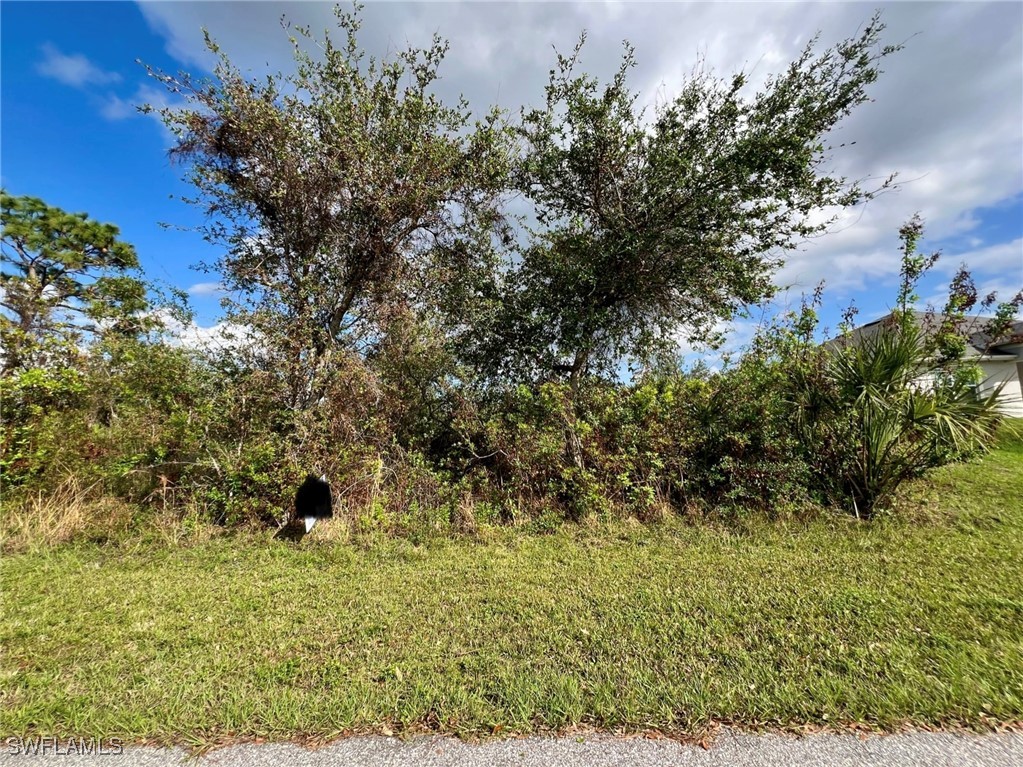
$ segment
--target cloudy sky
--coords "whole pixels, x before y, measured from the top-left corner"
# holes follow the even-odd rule
[[[938,299],[949,276],[963,261],[973,269],[980,288],[1009,294],[1023,287],[1023,4],[1017,3],[514,3],[369,3],[364,13],[363,47],[378,57],[426,41],[436,32],[451,41],[439,89],[444,96],[466,95],[481,110],[494,102],[512,110],[539,99],[557,50],[568,51],[583,29],[589,35],[582,62],[589,72],[604,76],[617,68],[623,38],[634,45],[639,63],[630,80],[646,105],[673,95],[700,57],[720,75],[744,69],[759,82],[794,58],[817,30],[823,47],[855,34],[878,6],[887,25],[885,42],[905,43],[905,50],[887,60],[870,102],[842,123],[838,138],[850,145],[834,158],[834,168],[853,178],[899,175],[901,188],[841,217],[833,232],[790,254],[776,281],[795,296],[826,280],[827,320],[834,323],[842,306],[855,300],[865,320],[884,314],[893,299],[898,272],[897,229],[913,212],[920,212],[927,224],[927,247],[944,251],[936,273],[924,287],[927,298]],[[149,275],[190,290],[202,326],[217,324],[216,277],[189,268],[217,254],[187,228],[199,222],[197,212],[175,198],[190,192],[166,157],[170,138],[156,120],[136,113],[135,105],[167,98],[135,59],[168,70],[205,74],[212,64],[200,31],[205,26],[233,60],[256,75],[290,67],[289,45],[280,25],[281,15],[319,31],[332,27],[331,4],[262,2],[2,3],[2,117],[0,147],[1,183],[13,194],[29,194],[120,226],[125,238],[136,245]]]

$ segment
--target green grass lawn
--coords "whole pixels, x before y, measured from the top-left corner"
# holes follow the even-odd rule
[[[914,513],[863,524],[835,518],[800,524],[755,524],[741,531],[671,522],[656,526],[570,527],[546,536],[510,531],[488,531],[486,542],[443,539],[418,547],[399,541],[358,545],[309,540],[297,547],[254,535],[219,538],[186,547],[146,543],[75,545],[9,556],[2,561],[3,617],[0,633],[0,734],[80,735],[207,743],[233,737],[328,738],[349,731],[437,729],[467,735],[555,729],[575,725],[696,733],[713,721],[775,725],[866,723],[875,726],[962,724],[981,727],[1023,719],[1023,441],[1008,439],[981,461],[941,470],[909,492]]]

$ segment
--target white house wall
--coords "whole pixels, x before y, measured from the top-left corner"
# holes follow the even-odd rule
[[[1023,387],[1021,387],[1021,369],[1023,363],[1011,360],[978,363],[984,378],[978,386],[978,395],[987,396],[1001,384],[1004,384],[997,402],[997,409],[1003,414],[1014,417],[1023,417]],[[911,385],[918,390],[925,390],[935,386],[935,373],[926,372],[920,374],[913,380]]]
[[[983,375],[983,379],[979,386],[979,392],[982,396],[988,394],[1000,385],[1004,385],[998,400],[998,410],[1006,415],[1017,417],[1023,417],[1023,389],[1021,385],[1019,364],[1014,361],[983,362],[979,363]]]

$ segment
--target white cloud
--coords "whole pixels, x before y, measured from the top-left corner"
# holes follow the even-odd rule
[[[194,322],[182,323],[167,312],[161,310],[158,314],[163,323],[169,341],[176,345],[208,351],[223,351],[247,347],[251,342],[252,332],[244,326],[224,321],[208,326],[201,326]]]
[[[720,337],[720,343],[714,346],[687,338],[685,334],[679,334],[679,355],[689,363],[700,360],[714,371],[719,370],[749,347],[757,333],[769,319],[769,312],[761,309],[752,317],[737,317],[729,321],[717,321],[708,335]]]
[[[101,108],[101,112],[106,119],[115,120],[124,119],[139,114],[138,108],[144,105],[149,105],[155,110],[151,114],[155,115],[157,110],[167,107],[179,108],[185,106],[185,102],[181,100],[174,100],[169,97],[166,91],[148,84],[144,84],[139,86],[131,97],[124,99],[112,93],[108,94]]]
[[[77,88],[118,82],[122,79],[120,74],[104,70],[98,67],[83,55],[79,54],[68,55],[61,52],[51,43],[45,43],[41,47],[44,57],[36,66],[39,73],[65,84]]]
[[[99,103],[100,114],[106,119],[114,122],[137,116],[145,116],[152,120],[159,126],[166,144],[171,147],[176,140],[173,134],[162,121],[158,110],[165,108],[181,109],[187,105],[184,100],[171,98],[166,91],[146,83],[139,86],[131,97],[125,99],[113,93],[108,93]],[[144,104],[153,108],[146,113],[138,111]]]
[[[107,95],[100,105],[100,112],[103,117],[110,121],[117,121],[125,119],[137,114],[136,105],[112,93]]]
[[[187,291],[190,296],[210,296],[217,295],[225,291],[221,282],[200,282],[189,287]]]
[[[174,337],[184,346],[195,348],[216,349],[226,349],[245,345],[248,334],[245,328],[224,322],[220,322],[206,328],[192,323],[186,326],[182,326],[172,331]]]
[[[1023,287],[1023,238],[1018,238],[1013,241],[951,254],[943,254],[935,268],[947,274],[956,271],[963,263],[974,273],[1001,275],[1006,281]]]

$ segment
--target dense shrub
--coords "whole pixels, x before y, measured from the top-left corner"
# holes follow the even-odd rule
[[[80,371],[69,367],[52,370],[41,368],[29,368],[0,378],[0,401],[2,405],[2,441],[0,445],[0,468],[2,472],[4,489],[8,492],[27,483],[43,483],[51,466],[58,462],[67,446],[68,433],[74,434],[73,414],[82,411],[87,395],[87,386]]]
[[[3,524],[11,539],[25,540],[33,530],[52,529],[55,541],[82,530],[110,531],[147,516],[125,513],[128,507],[223,527],[279,525],[290,512],[294,490],[308,472],[330,477],[339,517],[354,531],[421,538],[443,531],[475,532],[480,524],[515,523],[545,532],[568,520],[633,516],[648,521],[673,512],[698,517],[781,516],[826,504],[867,518],[887,506],[899,485],[925,471],[985,448],[998,421],[991,398],[980,402],[973,393],[975,371],[963,362],[965,315],[978,301],[968,274],[956,275],[945,311],[921,321],[911,308],[916,282],[935,259],[915,254],[919,222],[903,227],[903,279],[896,313],[871,333],[819,344],[816,306],[819,296],[763,329],[743,355],[719,372],[668,370],[625,383],[591,375],[535,382],[485,378],[456,353],[439,328],[404,305],[379,318],[381,331],[360,349],[338,346],[309,363],[311,378],[288,366],[290,352],[257,343],[212,354],[171,345],[155,331],[103,334],[84,346],[42,337],[31,366],[19,363],[0,378],[3,412],[0,448],[5,510],[16,510]],[[998,307],[989,334],[997,338],[1023,302],[1021,297]],[[70,514],[56,513],[59,499],[70,499]],[[104,525],[105,508],[121,522]],[[36,525],[25,514],[47,517]]]
[[[568,385],[545,384],[534,390],[522,385],[491,404],[490,417],[463,417],[465,470],[477,479],[477,488],[493,501],[509,509],[507,516],[538,514],[553,508],[571,520],[590,515],[635,515],[643,519],[673,509],[699,514],[724,508],[771,514],[805,503],[808,468],[799,455],[787,416],[790,411],[776,363],[750,359],[735,368],[714,376],[692,375],[653,376],[629,386],[592,385],[573,395]],[[578,440],[581,461],[574,461],[568,440]]]
[[[479,523],[527,523],[539,529],[581,518],[633,516],[650,520],[667,513],[720,516],[789,514],[808,508],[812,499],[868,516],[883,506],[901,482],[981,446],[995,423],[989,404],[971,399],[969,381],[962,375],[941,376],[932,390],[915,390],[911,384],[925,347],[910,330],[894,328],[876,343],[825,348],[794,342],[792,333],[777,327],[734,365],[720,372],[651,376],[625,386],[592,381],[577,391],[556,382],[473,397],[461,388],[442,406],[450,416],[393,420],[395,393],[359,360],[333,372],[318,408],[295,412],[281,411],[277,377],[260,370],[240,370],[164,344],[134,341],[98,347],[73,370],[33,369],[4,380],[3,473],[8,502],[74,481],[103,495],[224,526],[247,524],[274,526],[288,514],[295,487],[309,470],[331,476],[340,515],[356,530],[419,537],[444,530],[474,531]]]
[[[713,377],[704,388],[704,396],[693,403],[695,439],[691,462],[695,479],[694,490],[701,503],[727,507],[733,511],[744,510],[763,513],[772,516],[797,509],[806,504],[808,468],[791,427],[792,407],[785,388],[784,362],[764,358],[754,351],[733,368]]]

